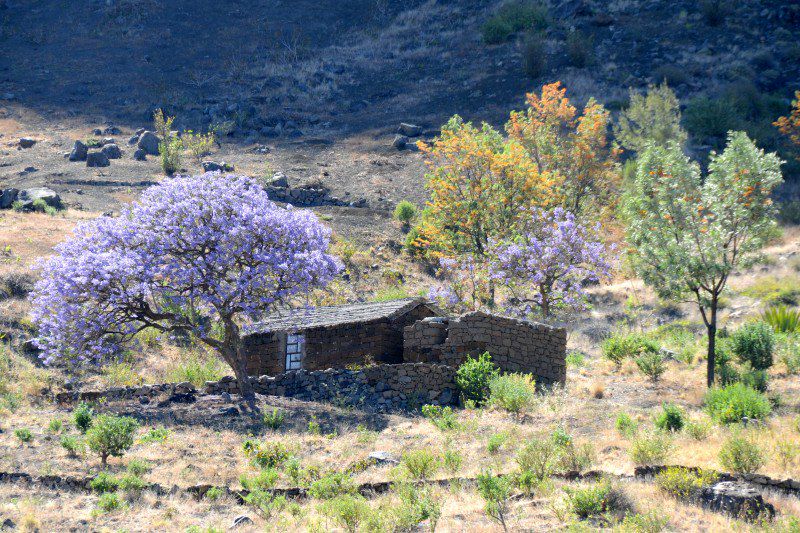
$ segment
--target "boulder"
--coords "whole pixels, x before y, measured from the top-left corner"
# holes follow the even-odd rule
[[[138,144],[139,140],[139,135],[132,135],[128,140],[128,145],[133,146]]]
[[[118,127],[114,126],[109,126],[104,129],[102,133],[104,135],[119,135],[122,133],[120,129]]]
[[[62,202],[60,197],[56,192],[51,189],[43,187],[21,190],[17,196],[17,201],[21,202],[23,209],[28,209],[32,208],[34,202],[41,199],[48,205],[52,207],[58,208],[62,207]]]
[[[133,154],[133,159],[139,161],[146,161],[147,159],[147,153],[144,149],[140,148],[138,148]]]
[[[94,128],[96,129],[93,129],[92,134],[95,136],[99,136],[103,135],[103,133],[102,129],[98,128]]]
[[[103,146],[101,151],[105,154],[108,159],[118,159],[122,157],[122,153],[120,149],[117,144],[107,144]]]
[[[202,166],[205,172],[230,172],[234,170],[234,166],[229,164],[225,162],[203,161]]]
[[[399,150],[403,150],[406,146],[408,144],[409,138],[403,135],[396,135],[392,143],[393,147]]]
[[[110,162],[108,156],[102,151],[95,151],[93,152],[88,152],[86,160],[87,167],[105,167],[110,166]]]
[[[0,209],[6,209],[11,208],[13,204],[17,199],[19,192],[19,190],[15,188],[10,188],[6,189],[0,190]]]
[[[420,126],[408,123],[401,123],[398,129],[398,133],[408,137],[416,137],[421,135],[424,129]]]
[[[100,144],[102,146],[110,144],[115,144],[116,141],[112,138],[110,137],[106,137],[102,139]]]
[[[88,147],[81,140],[76,140],[74,143],[73,148],[69,155],[69,161],[85,161],[87,157]]]
[[[158,136],[154,133],[150,131],[145,131],[139,136],[138,147],[145,150],[147,155],[159,155],[159,146],[160,140]]]
[[[702,506],[713,511],[725,513],[736,517],[751,520],[757,520],[763,518],[772,518],[775,513],[775,509],[770,503],[764,502],[762,495],[755,488],[741,481],[721,481],[703,489],[700,494],[700,502]]]
[[[230,529],[236,529],[240,527],[248,525],[253,523],[252,519],[246,515],[240,515],[234,519]]]
[[[30,148],[35,145],[37,141],[36,140],[31,138],[24,137],[19,139],[18,143],[19,147],[20,147],[25,149]]]
[[[285,188],[289,187],[288,179],[284,173],[280,172],[275,172],[271,178],[270,185],[274,187]]]
[[[373,461],[377,465],[382,465],[386,464],[391,465],[395,465],[399,464],[399,460],[393,456],[389,452],[381,451],[374,451],[369,454],[368,458]]]

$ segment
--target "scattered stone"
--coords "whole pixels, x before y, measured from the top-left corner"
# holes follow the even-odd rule
[[[11,208],[13,204],[17,199],[19,192],[19,190],[15,188],[9,188],[0,191],[0,209],[6,209]]]
[[[147,159],[147,153],[144,149],[140,148],[138,148],[133,154],[133,159],[139,161],[146,161]]]
[[[30,148],[36,144],[37,142],[36,140],[31,138],[23,137],[18,140],[18,143],[19,147],[25,149]]]
[[[389,453],[384,451],[374,451],[369,454],[368,458],[374,461],[376,465],[385,465],[383,464],[395,465],[399,464],[399,460],[398,460],[393,456]]]
[[[132,135],[128,140],[128,145],[133,146],[138,144],[139,140],[139,135]]]
[[[398,129],[398,133],[408,137],[416,137],[421,135],[424,129],[420,126],[408,123],[401,123]]]
[[[32,166],[28,166],[27,168],[26,166],[20,174],[32,173],[37,171],[38,170],[37,168]]]
[[[98,128],[94,128],[96,129],[93,129],[92,134],[96,136],[100,136],[104,134],[103,133],[102,129]]]
[[[60,197],[56,192],[51,189],[43,187],[21,190],[17,196],[17,201],[21,202],[23,209],[31,209],[34,202],[41,199],[48,205],[52,207],[58,208],[62,207],[62,202]]]
[[[750,520],[757,520],[764,517],[772,518],[775,513],[774,506],[764,500],[758,490],[745,483],[737,481],[722,481],[703,489],[700,495],[700,502],[703,507],[718,512],[729,514],[733,516]]]
[[[106,154],[102,151],[94,151],[89,153],[88,151],[86,161],[88,167],[105,167],[110,166],[110,161]]]
[[[218,163],[213,161],[205,161],[201,163],[205,172],[230,172],[234,170],[234,166],[227,163],[223,161]]]
[[[110,144],[115,144],[116,141],[112,138],[110,137],[106,137],[101,140],[100,145],[103,146]]]
[[[5,530],[11,530],[16,529],[16,524],[11,518],[7,518],[5,519],[4,519],[1,525],[0,529]]]
[[[73,148],[69,155],[69,161],[85,161],[87,157],[88,147],[81,140],[76,140],[73,146]]]
[[[101,151],[106,155],[108,159],[118,159],[122,157],[122,153],[120,149],[117,144],[108,144],[104,145]]]
[[[102,133],[104,135],[119,135],[123,132],[120,129],[115,126],[110,126],[106,128],[105,128]]]
[[[284,173],[279,171],[274,173],[269,184],[274,187],[287,188],[289,187],[288,179]]]
[[[234,519],[230,529],[235,529],[245,525],[252,524],[253,522],[249,516],[245,515],[240,515]]]
[[[407,136],[401,135],[396,135],[392,143],[393,147],[399,150],[403,150],[406,147],[409,140]]]
[[[139,137],[138,147],[144,150],[147,155],[159,155],[159,146],[160,140],[156,134],[150,131],[143,131]]]

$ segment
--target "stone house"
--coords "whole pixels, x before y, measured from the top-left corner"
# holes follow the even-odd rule
[[[425,363],[456,368],[469,356],[475,356],[488,351],[502,371],[532,373],[540,384],[564,383],[566,378],[566,330],[548,325],[479,312],[469,313],[457,318],[448,317],[433,305],[420,298],[408,298],[399,300],[293,310],[280,315],[274,315],[245,329],[243,344],[250,374],[256,376],[268,375],[273,376],[291,370],[322,370],[363,364],[368,360],[386,364]]]

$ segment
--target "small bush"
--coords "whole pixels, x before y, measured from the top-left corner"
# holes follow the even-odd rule
[[[407,200],[403,200],[397,204],[394,213],[394,217],[405,226],[409,225],[411,221],[417,216],[417,210],[416,206]]]
[[[76,428],[82,433],[86,433],[91,426],[93,417],[93,410],[90,405],[81,402],[75,409],[73,413],[73,418]]]
[[[508,434],[503,432],[497,433],[490,436],[487,442],[487,451],[491,454],[495,454],[500,451],[506,442],[508,438]]]
[[[722,466],[734,473],[741,474],[749,474],[754,473],[766,464],[765,454],[761,448],[754,442],[740,435],[736,435],[727,439],[723,444],[719,452],[719,461]]]
[[[443,407],[436,405],[424,405],[422,408],[422,414],[431,421],[433,425],[442,431],[445,431],[457,429],[459,426],[456,416],[451,407],[447,406]]]
[[[270,468],[265,468],[260,471],[254,476],[241,475],[239,481],[244,489],[250,491],[267,491],[273,488],[280,476],[279,472],[277,470]]]
[[[463,462],[463,457],[461,453],[457,450],[448,449],[443,453],[442,460],[442,464],[447,471],[451,474],[456,474],[460,469]]]
[[[281,466],[288,460],[291,455],[286,446],[279,442],[269,442],[267,443],[261,443],[251,448],[244,446],[245,454],[255,466],[262,468],[277,468]]]
[[[196,133],[191,130],[185,130],[181,137],[181,142],[183,147],[193,159],[200,163],[202,158],[212,153],[217,141],[213,131],[205,134],[198,132]]]
[[[625,437],[630,438],[636,434],[638,430],[638,423],[633,420],[627,413],[620,413],[615,420],[615,427],[619,434]]]
[[[553,475],[559,465],[560,457],[560,451],[556,443],[551,439],[532,438],[526,442],[522,449],[518,452],[516,459],[520,473],[533,477],[536,481],[541,482]]]
[[[500,7],[496,14],[484,23],[482,31],[484,41],[488,44],[497,44],[507,41],[517,32],[527,29],[544,29],[547,25],[547,12],[545,7],[540,4],[522,0],[508,2]]]
[[[412,478],[420,480],[428,479],[433,476],[439,467],[439,458],[432,452],[426,449],[410,450],[403,454],[401,462]]]
[[[620,533],[659,533],[666,530],[670,520],[657,510],[653,510],[646,513],[627,513],[615,531],[619,530]]]
[[[120,508],[122,504],[117,494],[111,493],[103,493],[98,499],[98,509],[103,512],[110,512]]]
[[[460,390],[464,400],[470,400],[479,406],[485,403],[489,396],[489,382],[498,375],[498,370],[492,362],[491,357],[487,351],[476,359],[471,357],[467,357],[466,361],[460,365],[456,372],[456,383]]]
[[[686,500],[694,497],[695,494],[704,487],[711,485],[717,480],[718,474],[712,471],[694,470],[678,467],[670,467],[655,475],[655,484],[662,490],[674,497],[681,500]]]
[[[568,368],[581,368],[586,366],[586,360],[585,355],[581,352],[577,350],[571,350],[566,354],[566,358],[565,360]]]
[[[796,309],[791,309],[785,305],[779,305],[767,308],[762,314],[761,317],[764,323],[768,324],[772,328],[775,333],[789,333],[800,332],[800,310]]]
[[[741,383],[737,383],[721,388],[712,388],[705,394],[705,408],[711,418],[720,423],[728,424],[741,422],[744,417],[756,419],[762,419],[769,415],[771,408],[769,401],[763,394]]]
[[[575,30],[568,35],[566,43],[567,50],[567,56],[571,65],[577,68],[583,68],[590,65],[594,62],[594,36],[585,34],[579,30]]]
[[[144,480],[137,476],[132,474],[128,474],[119,479],[119,489],[130,495],[138,494],[146,488],[147,484]]]
[[[778,357],[780,361],[785,367],[788,374],[793,375],[800,374],[800,337],[795,335],[785,336],[778,345]]]
[[[431,532],[435,531],[436,526],[441,515],[441,500],[435,496],[430,488],[417,488],[412,483],[400,482],[393,485],[394,490],[398,497],[400,503],[394,510],[394,531],[411,531],[416,530],[419,523],[425,520],[429,520],[429,528]],[[392,530],[392,528],[380,527],[367,530],[372,531],[379,531]]]
[[[33,439],[32,433],[29,429],[25,428],[19,428],[14,431],[15,436],[23,443],[30,443]]]
[[[652,381],[655,382],[659,380],[666,370],[666,364],[663,357],[660,353],[647,351],[635,359],[635,362],[640,371]]]
[[[522,67],[524,74],[530,78],[537,79],[545,73],[547,66],[547,53],[544,38],[539,32],[529,32],[526,36],[522,45]]]
[[[695,98],[688,103],[684,116],[684,123],[687,130],[694,136],[702,140],[713,138],[719,140],[724,139],[729,131],[738,129],[741,124],[737,111],[726,101],[722,99]]]
[[[564,489],[567,496],[567,503],[570,510],[580,519],[585,519],[609,513],[625,511],[632,507],[626,495],[618,488],[613,486],[606,481],[602,481],[584,488],[572,489],[567,487]]]
[[[711,431],[711,427],[708,422],[700,421],[688,421],[685,426],[685,432],[691,438],[697,441],[701,441],[706,439]]]
[[[615,333],[603,341],[601,345],[601,351],[603,356],[612,361],[618,368],[626,358],[638,356],[645,353],[658,353],[660,347],[654,341],[640,334],[633,333],[629,334],[619,333]]]
[[[160,138],[159,149],[162,169],[166,175],[172,175],[180,169],[181,163],[181,156],[183,149],[183,145],[180,138],[172,131],[172,127],[175,117],[167,117],[160,108],[154,114],[154,128]]]
[[[90,449],[100,455],[102,466],[106,465],[109,456],[121,457],[133,444],[133,436],[139,424],[132,418],[107,415],[99,415],[94,421],[91,428],[87,432],[86,440]]]
[[[335,472],[331,472],[312,482],[309,488],[309,495],[313,498],[325,500],[333,498],[337,496],[356,493],[356,488],[351,476],[345,473]]]
[[[333,521],[345,529],[349,532],[353,533],[357,531],[361,523],[371,512],[369,505],[361,495],[343,495],[326,501],[320,508],[323,514],[333,519]]]
[[[736,330],[731,336],[730,341],[732,352],[736,354],[742,363],[749,362],[754,370],[765,370],[772,366],[773,362],[773,353],[775,341],[774,333],[771,327],[763,322],[753,322],[744,325]]]
[[[312,415],[312,416],[308,423],[307,430],[309,434],[318,436],[322,434],[322,430],[321,426],[317,420],[316,415]]]
[[[780,278],[773,276],[766,276],[759,279],[750,286],[743,290],[742,294],[752,298],[761,300],[765,306],[770,306],[783,305],[792,306],[800,304],[800,279],[796,276],[788,276]]]
[[[663,464],[673,449],[673,443],[671,437],[666,434],[657,432],[655,433],[643,433],[636,436],[632,441],[630,451],[631,460],[638,466],[645,466]]]
[[[535,396],[535,382],[531,374],[504,374],[494,377],[489,384],[490,393],[489,402],[492,406],[501,408],[509,412],[518,413],[525,408],[531,405]]]
[[[506,476],[496,476],[490,471],[481,472],[477,477],[477,489],[479,494],[483,499],[485,503],[485,511],[488,516],[500,523],[504,530],[508,530],[506,524],[508,512],[508,502],[513,484],[511,479]]]
[[[100,493],[115,492],[119,487],[119,480],[114,476],[105,472],[101,472],[90,481],[90,486],[94,492]]]
[[[178,383],[183,382],[190,382],[196,387],[203,387],[206,381],[217,381],[225,375],[225,368],[218,358],[211,356],[202,356],[193,353],[184,359],[176,366],[172,368],[167,372],[166,381]]]
[[[205,493],[204,497],[210,501],[216,501],[220,499],[224,494],[223,490],[219,487],[211,487]]]
[[[140,477],[150,471],[152,467],[148,461],[141,459],[132,459],[128,464],[126,469],[129,474]]]
[[[680,431],[685,426],[685,414],[679,407],[673,404],[664,403],[662,406],[662,411],[656,418],[654,422],[655,425],[658,429],[666,431]]]
[[[275,408],[270,412],[263,414],[263,421],[265,426],[273,430],[279,430],[283,425],[285,420],[285,416],[284,412]]]
[[[60,433],[63,429],[63,421],[60,419],[54,419],[49,422],[48,427],[48,431],[51,433]]]
[[[80,455],[84,452],[85,448],[85,442],[77,437],[68,435],[61,436],[60,443],[61,447],[65,449],[69,457],[76,457]]]
[[[169,430],[163,427],[150,429],[146,434],[139,439],[139,442],[144,443],[158,443],[166,441],[169,438],[170,432]]]

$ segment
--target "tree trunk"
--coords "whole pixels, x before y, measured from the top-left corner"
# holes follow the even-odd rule
[[[707,335],[708,339],[707,356],[707,385],[709,388],[713,386],[715,381],[715,341],[717,326],[717,309],[718,303],[716,293],[712,297],[710,313],[710,318],[707,322]]]
[[[224,328],[225,332],[224,337],[224,351],[223,356],[232,368],[236,377],[240,392],[242,398],[251,403],[255,400],[255,396],[247,370],[246,358],[242,352],[240,335],[238,326],[229,318],[223,318]]]

